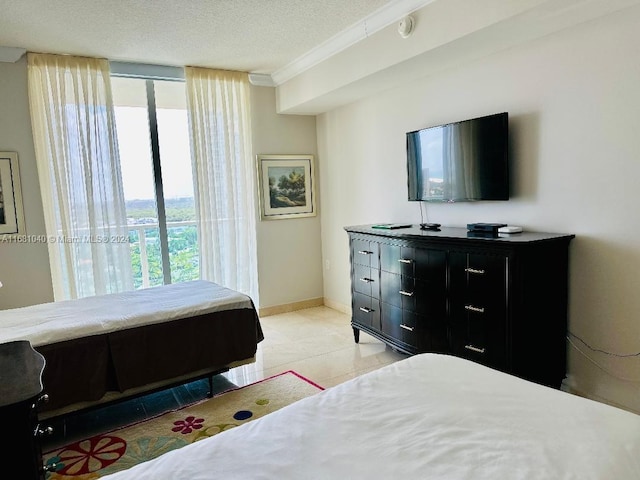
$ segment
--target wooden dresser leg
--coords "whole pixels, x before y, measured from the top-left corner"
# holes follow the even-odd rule
[[[354,327],[353,326],[353,331],[355,343],[359,343],[359,338],[360,330]]]

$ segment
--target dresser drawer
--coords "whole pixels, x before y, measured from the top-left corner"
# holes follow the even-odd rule
[[[409,247],[395,245],[383,244],[380,247],[380,269],[392,273],[396,273],[423,279],[429,279],[435,281],[444,281],[446,273],[446,265],[447,255],[446,251],[434,249]]]
[[[469,294],[476,298],[499,297],[504,298],[506,289],[507,267],[507,258],[503,256],[476,254],[467,254],[467,264],[464,269],[467,281],[467,287]]]
[[[353,295],[353,318],[354,322],[363,326],[371,328],[379,331],[381,328],[381,320],[380,301],[369,296],[354,292]]]
[[[475,299],[465,298],[462,300],[451,301],[451,320],[453,324],[464,323],[480,324],[502,323],[506,322],[507,316],[506,299],[502,297],[498,298],[493,298],[486,297]]]
[[[352,263],[369,267],[376,269],[379,268],[379,243],[361,239],[353,239],[351,243],[351,249]]]
[[[353,287],[354,291],[376,298],[379,298],[379,270],[366,266],[357,264],[353,266]]]
[[[497,290],[501,292],[505,290],[508,271],[508,258],[500,255],[480,254],[475,254],[459,252],[451,252],[450,257],[450,262],[452,286],[470,291],[477,295],[493,295]]]
[[[480,320],[475,322],[471,321],[466,325],[453,325],[450,330],[452,354],[489,366],[504,369],[507,364],[507,340],[504,328],[500,325],[491,324]]]
[[[404,340],[403,315],[403,310],[399,307],[385,303],[381,303],[382,314],[381,317],[381,327],[382,333],[392,338],[400,341],[406,343]]]
[[[380,275],[380,297],[381,301],[414,313],[429,316],[436,316],[440,318],[444,317],[446,313],[446,285],[443,278],[441,282],[428,281],[382,271]]]
[[[447,324],[444,316],[427,316],[407,311],[403,311],[402,323],[401,325],[404,342],[414,347],[419,351],[423,352],[427,351],[432,352],[447,352],[449,349]]]
[[[387,272],[414,277],[415,249],[411,247],[405,247],[396,245],[384,244],[380,244],[380,269]]]
[[[446,322],[443,317],[437,318],[432,318],[407,311],[395,306],[384,303],[381,303],[382,312],[381,317],[382,332],[386,335],[395,339],[405,344],[416,352],[447,352],[449,348]]]
[[[385,271],[380,271],[380,296],[382,301],[400,308],[407,308],[411,309],[415,303],[415,283],[413,277],[396,274]]]

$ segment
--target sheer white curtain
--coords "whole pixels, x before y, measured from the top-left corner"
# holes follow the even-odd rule
[[[249,295],[257,303],[258,296],[255,209],[255,188],[254,165],[251,148],[250,84],[246,73],[187,67],[185,71],[194,179],[200,253],[200,277]]]
[[[55,300],[61,300],[131,290],[133,286],[127,224],[110,83],[108,60],[55,55],[29,53],[28,58],[28,75],[29,97],[36,158],[43,203]]]

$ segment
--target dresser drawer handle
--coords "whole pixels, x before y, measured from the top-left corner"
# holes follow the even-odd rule
[[[53,463],[50,463],[43,465],[43,471],[46,472],[55,472],[57,471],[59,467],[63,466],[63,464]]]
[[[369,313],[373,312],[373,309],[372,309],[365,307],[360,307],[359,310],[365,313]]]
[[[485,349],[483,348],[479,348],[472,345],[465,345],[465,347],[464,348],[475,352],[478,353],[483,354],[485,353]]]
[[[31,408],[32,409],[34,410],[38,408],[41,404],[48,403],[49,399],[49,395],[45,393],[40,396],[32,403]]]
[[[375,281],[374,280],[369,278],[363,277],[364,278],[360,278],[360,281],[367,283],[371,283]]]
[[[484,307],[477,307],[470,305],[465,305],[464,309],[471,311],[479,313],[484,313],[485,310]]]
[[[54,428],[51,426],[49,426],[42,428],[38,426],[35,432],[35,436],[41,437],[47,435],[52,435],[54,432]]]
[[[409,292],[401,290],[400,289],[399,293],[404,296],[411,297],[414,295],[414,292]]]
[[[374,253],[371,251],[362,250],[358,251],[359,254],[366,255],[370,255]]]
[[[400,327],[406,330],[413,332],[414,328],[415,327],[411,327],[404,324],[400,324]]]
[[[483,269],[465,268],[465,272],[481,275],[485,274],[485,270]]]
[[[398,261],[401,263],[407,264],[411,264],[412,262],[412,260],[410,259],[399,259]]]

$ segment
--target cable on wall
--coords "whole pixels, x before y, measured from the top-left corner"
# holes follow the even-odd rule
[[[425,202],[418,202],[420,207],[421,220],[421,224],[424,224],[425,222],[425,216],[423,213],[423,203]],[[428,210],[425,204],[426,222],[428,223],[429,221]]]
[[[584,345],[590,350],[594,352],[601,353],[611,356],[621,358],[640,357],[640,352],[627,354],[619,354],[595,348],[588,344],[587,342],[577,335],[569,331],[569,336],[573,337],[579,341]]]
[[[640,357],[640,353],[630,354],[622,354],[622,355],[593,348],[579,337],[569,332],[566,338],[573,347],[576,350],[590,362],[594,364],[598,368],[609,375],[623,381],[636,383],[640,383],[640,378],[633,378],[623,377],[611,371],[594,360],[573,341],[571,337],[575,338],[584,344],[586,347],[595,352],[603,353],[611,356],[619,358]]]

